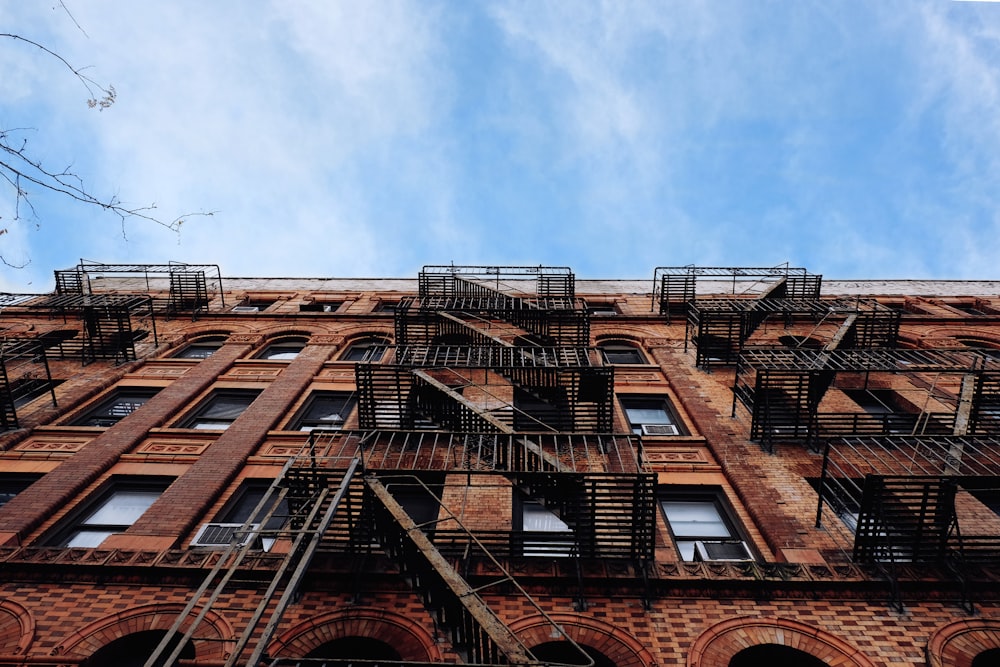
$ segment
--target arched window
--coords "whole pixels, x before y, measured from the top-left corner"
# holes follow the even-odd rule
[[[579,650],[567,641],[552,641],[539,644],[529,650],[541,663],[550,663],[570,665],[587,665],[591,661],[581,654]],[[594,667],[615,667],[615,662],[601,652],[589,646],[579,644],[579,649],[583,650],[594,663]]]
[[[193,341],[174,355],[175,358],[201,359],[209,357],[225,343],[226,336],[207,336]]]
[[[142,667],[155,650],[166,633],[162,630],[148,630],[134,633],[118,638],[103,647],[82,663],[82,667]],[[193,645],[189,641],[180,654],[181,659],[192,660],[196,657]],[[167,657],[175,642],[162,656]],[[176,635],[177,640],[182,636]]]
[[[257,359],[280,360],[291,360],[297,357],[307,343],[306,338],[285,338],[274,342],[265,347],[256,357]]]
[[[602,357],[605,363],[610,364],[627,365],[644,364],[648,363],[642,351],[635,345],[631,343],[620,341],[601,342],[598,346],[601,351]]]
[[[329,641],[316,648],[304,657],[309,658],[329,658],[359,660],[386,661],[398,661],[402,659],[400,653],[389,644],[374,638],[355,636],[348,636]]]
[[[759,644],[745,649],[733,656],[729,663],[729,667],[756,667],[760,665],[767,665],[771,667],[828,667],[827,663],[812,655],[801,650],[788,646],[776,644]]]
[[[980,653],[973,659],[971,667],[991,667],[1000,664],[1000,648],[991,648]]]

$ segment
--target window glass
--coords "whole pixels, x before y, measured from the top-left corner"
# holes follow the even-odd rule
[[[291,360],[297,357],[298,355],[306,345],[305,341],[296,340],[294,341],[282,341],[267,346],[257,357],[261,359],[280,360]]]
[[[158,498],[166,487],[165,483],[154,485],[117,484],[99,500],[89,512],[71,528],[62,543],[65,547],[76,547],[91,548],[99,546],[110,535],[123,532],[137,520]]]
[[[261,546],[265,551],[269,551],[277,539],[273,532],[281,529],[289,517],[289,507],[287,499],[283,498],[279,501],[277,496],[270,496],[255,515],[253,510],[257,509],[263,499],[268,496],[270,489],[270,481],[264,480],[249,480],[244,483],[236,501],[228,507],[217,517],[215,521],[231,524],[244,524],[252,519],[252,523],[259,523],[267,518],[262,528],[266,532],[261,538]]]
[[[184,428],[207,429],[225,429],[242,414],[258,395],[260,391],[229,391],[214,393],[197,411],[194,415],[182,424]]]
[[[680,431],[674,418],[667,399],[663,397],[653,397],[632,396],[620,398],[626,418],[633,433],[651,435],[678,435]]]
[[[195,341],[175,354],[175,358],[203,359],[209,357],[223,345],[225,338],[221,337],[214,337],[210,338],[203,338]]]
[[[703,559],[710,560],[717,558],[713,553],[696,553],[697,543],[719,545],[717,552],[723,553],[718,559],[727,560],[745,560],[749,557],[717,492],[695,494],[682,494],[663,498],[660,502],[681,558],[686,561]]]
[[[522,499],[521,504],[521,514],[523,537],[523,556],[567,556],[571,554],[573,549],[572,530],[563,520],[538,501],[531,499]],[[549,537],[544,533],[553,533]]]
[[[308,431],[315,429],[340,429],[354,408],[355,402],[353,394],[346,392],[316,392],[310,398],[297,419],[293,420],[291,428],[295,430]]]
[[[139,408],[158,392],[160,388],[147,388],[121,388],[115,391],[112,397],[104,401],[96,408],[72,423],[78,426],[87,426],[110,427]]]
[[[599,346],[605,363],[626,365],[643,364],[647,363],[645,358],[641,351],[636,347],[632,345],[620,343],[607,343]]]
[[[343,361],[362,362],[377,362],[381,359],[386,349],[386,342],[383,340],[372,339],[355,343],[350,346],[341,358]]]
[[[37,475],[5,475],[0,478],[0,508],[39,478]]]

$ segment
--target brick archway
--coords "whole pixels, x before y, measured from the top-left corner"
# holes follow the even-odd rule
[[[185,606],[180,604],[151,604],[124,611],[91,623],[64,639],[53,651],[54,656],[78,658],[86,658],[113,641],[134,633],[151,630],[168,631]],[[192,639],[199,660],[224,661],[235,644],[233,630],[227,621],[216,613],[209,610]],[[181,629],[187,628],[187,623]]]
[[[874,663],[849,644],[829,634],[797,621],[782,619],[738,618],[721,622],[705,630],[695,642],[688,656],[688,667],[728,667],[730,661],[737,653],[750,646],[765,644],[788,646],[805,652],[823,661],[830,667],[874,667]]]
[[[20,656],[26,654],[34,638],[35,626],[34,619],[26,609],[13,601],[3,600],[0,604],[0,655],[13,656]]]
[[[353,607],[349,609],[322,614],[297,625],[280,635],[268,648],[268,655],[292,658],[301,658],[327,642],[346,637],[361,637],[379,640],[389,645],[398,652],[404,661],[441,662],[442,655],[432,636],[418,623],[405,616],[377,608]]]
[[[619,667],[651,667],[656,661],[646,648],[635,638],[618,627],[592,618],[573,614],[558,613],[549,615],[548,619],[540,615],[531,616],[519,619],[509,624],[509,628],[521,641],[528,648],[553,641],[553,622],[559,626],[565,634],[578,644],[592,648],[606,656]]]
[[[1000,648],[1000,619],[975,618],[953,622],[939,628],[929,637],[927,649],[927,659],[930,667],[970,667],[976,656],[987,650]]]

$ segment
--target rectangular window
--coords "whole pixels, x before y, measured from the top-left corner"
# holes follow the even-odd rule
[[[319,391],[313,393],[308,399],[298,416],[291,423],[289,430],[310,431],[316,429],[324,429],[339,430],[353,410],[356,402],[353,393],[343,392],[335,392]]]
[[[213,522],[204,524],[192,541],[192,546],[215,547],[227,547],[234,541],[238,544],[244,544],[256,531],[260,531],[260,543],[255,546],[266,551],[270,550],[277,538],[276,532],[284,526],[289,517],[289,506],[287,500],[270,494],[271,480],[246,480],[226,507],[218,514]],[[245,525],[247,530],[242,532]]]
[[[633,433],[641,435],[681,435],[681,430],[676,419],[674,418],[672,408],[667,398],[662,396],[638,396],[630,395],[619,398],[630,428]]]
[[[709,560],[724,561],[744,561],[753,559],[752,555],[739,534],[719,491],[709,492],[700,491],[696,492],[669,493],[661,494],[661,505],[681,559],[687,561]]]
[[[380,361],[385,352],[386,348],[386,343],[379,341],[365,341],[352,344],[341,357],[342,361],[374,363]]]
[[[135,480],[117,481],[96,496],[72,522],[69,527],[60,532],[56,542],[59,546],[89,548],[98,547],[106,538],[113,534],[124,532],[156,501],[169,484],[168,480],[159,479],[152,481],[139,481]]]
[[[75,420],[72,424],[78,426],[110,427],[142,406],[161,389],[157,388],[142,387],[123,387],[114,391],[110,397],[106,399],[81,417]]]
[[[221,390],[214,393],[190,416],[178,425],[182,428],[225,430],[240,416],[259,394],[258,390]]]
[[[306,303],[300,305],[300,312],[320,312],[333,313],[340,309],[343,302],[336,301],[335,302],[312,301],[314,302]]]
[[[538,500],[527,498],[521,498],[519,504],[521,527],[520,536],[523,556],[558,557],[569,556],[573,553],[574,535],[572,528],[553,512],[547,508]]]

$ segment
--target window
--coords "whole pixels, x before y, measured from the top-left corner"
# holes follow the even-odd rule
[[[216,517],[214,522],[202,525],[192,542],[192,546],[221,547],[229,546],[234,538],[241,543],[249,536],[239,535],[239,532],[247,522],[251,523],[251,531],[259,527],[264,531],[259,547],[266,551],[270,550],[276,539],[274,532],[280,530],[289,518],[289,507],[287,499],[278,499],[277,495],[270,495],[271,480],[246,480],[228,504]]]
[[[83,426],[110,427],[116,424],[142,406],[159,391],[159,388],[139,387],[118,388],[112,395],[86,414],[72,422],[74,426]]]
[[[76,519],[72,521],[70,527],[60,532],[56,542],[59,546],[90,548],[96,547],[108,537],[113,534],[124,532],[150,507],[168,486],[169,480],[146,481],[117,481],[96,497]]]
[[[636,346],[625,343],[601,343],[599,347],[605,363],[627,365],[646,364],[647,362],[644,355]]]
[[[255,390],[227,390],[214,392],[195,412],[180,424],[180,428],[207,429],[225,429],[243,413],[260,392]]]
[[[244,301],[232,308],[232,312],[237,313],[255,313],[264,311],[275,302],[271,300],[245,299]]]
[[[398,306],[398,302],[390,302],[382,301],[377,304],[373,310],[373,312],[377,313],[381,313],[394,314]]]
[[[0,476],[0,508],[39,478],[39,475],[8,475]]]
[[[356,342],[348,348],[341,358],[342,361],[359,362],[377,362],[381,359],[385,352],[387,343],[384,339],[367,339],[367,340]]]
[[[224,336],[200,339],[193,342],[178,352],[174,358],[203,359],[210,356],[221,347],[225,340]]]
[[[256,357],[260,359],[279,360],[290,360],[295,359],[305,346],[307,341],[299,339],[286,339],[271,344],[266,347]]]
[[[590,316],[603,317],[609,317],[618,315],[618,312],[614,304],[608,303],[591,304],[587,309],[587,311]]]
[[[530,556],[564,557],[572,554],[574,541],[573,530],[558,516],[536,500],[528,498],[520,498],[520,508],[522,555]]]
[[[661,505],[681,559],[685,561],[704,560],[737,561],[752,560],[752,556],[739,535],[723,501],[721,491],[699,492],[661,494]]]
[[[355,399],[353,393],[343,392],[327,392],[323,391],[312,393],[297,417],[291,423],[289,430],[310,431],[316,429],[326,429],[339,430],[354,409]]]
[[[314,302],[300,304],[299,312],[319,312],[332,313],[337,311],[341,306],[343,302],[337,301],[326,302],[320,301],[312,301]]]
[[[633,433],[641,435],[681,435],[681,430],[673,414],[672,409],[667,398],[659,396],[621,396],[620,401],[630,428]]]

